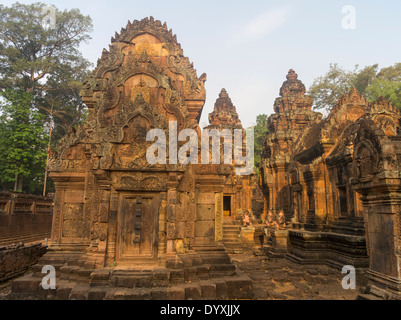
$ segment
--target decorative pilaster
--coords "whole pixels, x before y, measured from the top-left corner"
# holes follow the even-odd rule
[[[223,206],[223,194],[221,193],[216,193],[215,196],[215,226],[216,242],[220,242],[223,241],[223,221],[224,217]]]

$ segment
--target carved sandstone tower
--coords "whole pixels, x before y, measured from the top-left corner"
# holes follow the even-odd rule
[[[168,138],[170,121],[177,122],[178,132],[186,128],[199,130],[198,123],[204,105],[206,92],[204,86],[206,74],[199,78],[189,59],[185,57],[175,35],[158,21],[145,19],[130,24],[112,39],[112,43],[108,51],[104,50],[97,67],[85,84],[81,94],[90,114],[84,125],[63,139],[59,147],[59,154],[50,167],[51,176],[56,186],[56,204],[52,240],[54,249],[77,250],[82,247],[96,255],[96,260],[87,263],[97,267],[113,263],[128,264],[139,259],[148,262],[162,258],[163,253],[171,252],[181,246],[194,221],[185,219],[183,206],[190,206],[191,194],[181,198],[177,191],[179,183],[185,172],[185,167],[178,165],[149,165],[145,154],[152,143],[145,140],[150,129],[162,129]],[[168,153],[169,160],[177,155]],[[178,221],[176,211],[182,211]]]
[[[237,176],[232,167],[228,169],[229,175],[224,176],[222,193],[221,196],[223,200],[223,220],[221,224],[216,225],[216,229],[220,230],[218,238],[223,241],[227,249],[233,245],[239,245],[240,228],[245,212],[252,214],[252,202],[254,187],[251,182],[254,182],[254,175]],[[222,89],[218,99],[216,101],[213,112],[209,114],[209,125],[203,130],[217,130],[222,133],[225,130],[230,133],[234,146],[235,144],[234,138],[236,130],[243,133],[242,140],[242,147],[246,144],[245,139],[246,134],[236,109],[226,89]],[[221,164],[224,160],[223,154],[225,155],[223,146],[225,139],[221,138]],[[242,154],[246,153],[245,149],[241,147]],[[234,148],[233,150],[233,158],[235,163]]]
[[[269,133],[266,137],[264,142],[261,166],[261,184],[265,193],[265,210],[272,210],[276,216],[280,210],[284,210],[288,221],[292,218],[290,199],[290,191],[286,182],[291,156],[293,152],[293,147],[304,129],[314,122],[319,122],[322,118],[322,114],[312,111],[313,97],[306,95],[306,87],[299,79],[294,70],[290,70],[287,76],[287,81],[284,82],[280,90],[280,97],[276,99],[274,107],[275,113],[268,120]]]
[[[182,129],[192,129],[200,133],[199,123],[206,98],[205,84],[206,75],[198,76],[192,64],[184,54],[173,32],[152,17],[130,23],[113,37],[109,50],[104,50],[96,68],[84,85],[81,95],[90,112],[84,124],[71,132],[60,142],[57,152],[53,150],[49,168],[56,190],[51,251],[43,259],[42,264],[56,265],[60,277],[68,280],[66,298],[92,298],[93,287],[99,287],[96,299],[160,299],[177,298],[181,300],[205,297],[199,284],[186,289],[185,283],[230,276],[232,281],[223,280],[225,286],[237,286],[238,290],[230,290],[229,298],[252,296],[251,281],[235,277],[235,269],[224,249],[216,242],[215,232],[216,188],[202,187],[206,181],[198,181],[192,166],[177,164],[177,151],[166,146],[167,164],[150,164],[147,160],[147,150],[156,141],[148,142],[147,135],[151,129],[161,129],[170,142]],[[126,287],[128,292],[122,296],[109,288]],[[217,296],[215,283],[211,294],[210,299]],[[78,280],[85,288],[77,288],[75,284]],[[49,294],[63,295],[59,289]],[[175,130],[171,130],[171,123],[177,123]],[[161,286],[165,293],[160,295]],[[179,283],[185,286],[175,288]],[[208,191],[205,197],[202,190]]]
[[[237,129],[242,130],[243,128],[238,114],[235,106],[233,105],[232,101],[227,92],[226,89],[222,89],[222,90],[215,104],[214,111],[209,115],[209,119],[210,125],[204,129],[210,130],[215,129],[221,129],[219,130],[228,129],[233,129],[231,130]]]

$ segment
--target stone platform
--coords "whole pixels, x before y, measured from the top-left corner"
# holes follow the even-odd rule
[[[313,232],[301,230],[291,230],[289,233],[289,251],[285,258],[291,261],[303,265],[313,265],[322,264],[340,270],[344,267],[349,265],[355,267],[357,274],[362,275],[358,278],[365,280],[361,284],[366,284],[365,274],[369,267],[369,259],[367,255],[366,241],[364,236],[340,234],[329,232]]]
[[[365,269],[369,267],[369,264],[366,247],[366,241],[364,236],[347,235],[328,232],[315,232],[291,230],[289,233],[290,247],[287,257],[293,261],[302,264],[318,264],[323,263],[335,268],[343,267],[347,265],[351,265],[358,269]]]
[[[34,266],[31,273],[12,282],[12,293],[6,298],[13,300],[206,300],[248,300],[254,297],[252,280],[246,275],[238,275],[236,268],[225,251],[218,252],[188,253],[176,256],[172,259],[167,258],[165,267],[152,265],[118,266],[100,269],[91,269],[86,265],[84,255],[71,252],[56,252],[50,253],[43,258],[38,265]],[[44,276],[41,271],[45,265],[51,265],[55,267],[57,277],[55,290],[44,290],[41,283]]]
[[[289,230],[279,230],[267,228],[265,229],[266,241],[263,245],[261,250],[270,258],[284,258],[287,254],[289,238]]]
[[[17,245],[13,245],[2,247],[0,247],[0,283],[16,277],[22,274],[28,270],[31,266],[36,264],[39,260],[47,251],[47,247],[42,245],[41,243],[25,245],[21,243],[22,244]]]

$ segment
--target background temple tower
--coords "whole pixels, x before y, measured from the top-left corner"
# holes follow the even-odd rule
[[[251,183],[255,183],[254,175],[244,176],[237,176],[234,169],[237,165],[234,161],[232,166],[227,166],[227,173],[224,177],[222,193],[223,201],[223,218],[222,223],[215,227],[219,229],[219,239],[223,241],[226,246],[231,246],[240,245],[239,240],[240,226],[245,213],[249,213],[252,217],[252,200],[254,187]],[[215,104],[213,112],[209,114],[209,119],[210,125],[203,129],[208,131],[216,130],[222,133],[227,130],[230,134],[231,141],[233,146],[235,145],[234,138],[235,131],[242,131],[242,145],[240,150],[243,154],[247,151],[243,147],[246,143],[246,132],[243,127],[236,109],[226,89],[222,89]],[[223,134],[220,145],[221,163],[224,162],[224,146],[225,140]],[[233,161],[235,160],[233,147]]]
[[[280,97],[276,99],[274,107],[275,114],[271,115],[268,121],[268,126],[269,132],[264,141],[262,158],[260,171],[261,177],[261,184],[265,193],[265,210],[272,210],[276,215],[282,209],[284,210],[288,221],[292,218],[290,199],[291,194],[287,184],[288,167],[293,151],[293,147],[303,129],[310,125],[311,123],[320,121],[323,117],[322,114],[312,111],[313,97],[306,95],[306,87],[299,79],[294,70],[290,70],[287,76],[287,81],[284,82],[280,90]]]
[[[204,129],[238,129],[242,130],[243,128],[237,112],[236,108],[233,104],[232,101],[227,92],[226,89],[222,89],[222,90],[216,102],[214,107],[214,111],[209,115],[209,119],[210,125]]]

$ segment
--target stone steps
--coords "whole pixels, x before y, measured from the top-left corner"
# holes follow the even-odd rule
[[[240,226],[238,225],[224,225],[223,228],[223,242],[226,247],[238,247],[242,245],[242,244],[240,236]]]
[[[125,286],[120,287],[108,286],[93,286],[90,284],[77,282],[70,280],[57,280],[55,290],[44,290],[41,286],[41,279],[31,274],[12,282],[13,292],[12,299],[37,300],[210,300],[219,298],[221,300],[231,300],[235,299],[246,300],[250,300],[254,297],[252,280],[247,276],[240,276],[236,275],[207,280],[202,280],[190,283],[186,282],[179,284],[158,283],[158,286],[149,286],[129,288]]]
[[[51,252],[41,259],[39,263],[32,268],[32,273],[24,277],[13,281],[10,298],[29,300],[120,300],[189,299],[196,299],[213,298],[215,293],[219,299],[221,296],[220,287],[226,288],[229,293],[227,297],[245,299],[253,299],[252,282],[250,278],[246,279],[238,274],[235,266],[223,246],[212,247],[208,246],[199,246],[196,251],[190,251],[185,254],[166,256],[165,265],[131,263],[126,265],[120,264],[114,267],[98,268],[93,268],[82,253],[66,252],[62,254]],[[53,266],[56,270],[56,290],[46,290],[42,289],[42,279],[48,274],[42,274],[43,266]]]
[[[14,280],[12,284],[12,291],[15,296],[23,297],[36,296],[42,299],[50,294],[50,299],[62,299],[79,300],[106,298],[106,295],[103,296],[104,288],[111,289],[118,289],[119,293],[127,291],[132,299],[141,298],[141,292],[155,291],[154,295],[164,292],[166,288],[171,288],[179,286],[184,286],[192,283],[216,281],[221,278],[236,276],[236,266],[222,259],[220,264],[216,263],[212,264],[204,264],[196,266],[186,267],[182,269],[168,269],[160,267],[152,267],[144,268],[140,266],[124,269],[124,267],[98,269],[96,270],[80,267],[75,264],[77,263],[53,264],[56,270],[56,283],[60,285],[60,289],[47,291],[41,290],[41,285],[42,279],[48,274],[42,274],[43,263],[36,265],[32,268],[32,273],[22,278]],[[187,294],[197,296],[195,289],[184,289],[187,290],[194,290],[195,293]],[[61,263],[61,260],[54,259],[53,262]],[[211,254],[210,259],[215,260]],[[144,298],[149,295],[144,293]]]

